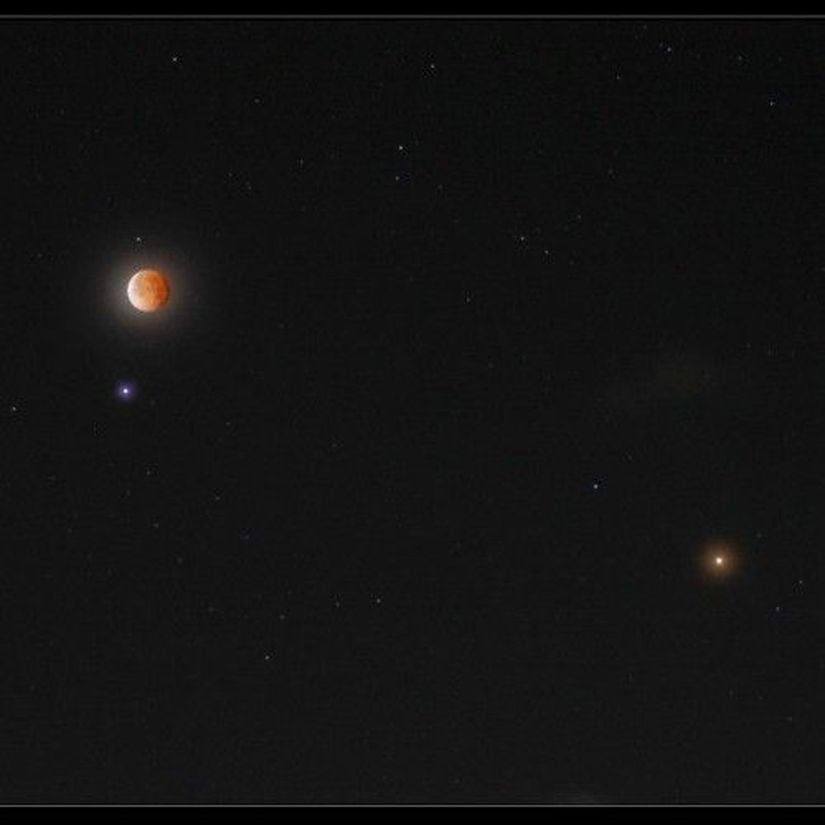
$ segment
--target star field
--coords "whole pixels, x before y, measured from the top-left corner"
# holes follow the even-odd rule
[[[0,35],[3,153],[6,357],[0,383],[3,519],[0,803],[820,803],[824,800],[821,534],[825,238],[821,184],[825,29],[821,21],[673,20],[392,21],[5,20]],[[161,271],[172,286],[168,306],[140,313],[126,300],[128,279],[141,269]]]

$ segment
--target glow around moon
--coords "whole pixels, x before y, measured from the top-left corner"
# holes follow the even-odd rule
[[[168,279],[161,271],[150,269],[141,269],[132,276],[128,282],[127,291],[129,301],[134,308],[142,312],[155,312],[166,306],[170,300],[171,291]]]
[[[182,344],[212,321],[211,310],[214,304],[209,278],[203,277],[203,267],[189,249],[184,253],[158,245],[143,244],[141,249],[125,251],[104,248],[99,251],[97,259],[86,264],[97,275],[88,279],[88,288],[85,295],[101,330],[123,338],[130,346]]]

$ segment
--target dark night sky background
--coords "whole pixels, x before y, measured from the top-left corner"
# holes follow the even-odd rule
[[[825,802],[825,666],[823,466],[825,254],[825,21],[14,21],[0,23],[0,177],[3,199],[0,400],[0,662],[0,802]],[[138,318],[115,307],[132,271],[167,261],[178,303],[164,318]],[[702,575],[696,553],[713,536],[738,549],[739,570],[719,582]],[[129,404],[114,397],[124,379],[139,389]]]

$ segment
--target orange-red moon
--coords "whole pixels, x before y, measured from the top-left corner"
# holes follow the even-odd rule
[[[142,269],[135,273],[129,281],[127,289],[128,298],[133,307],[142,312],[154,312],[162,308],[168,303],[170,296],[170,286],[167,277],[160,271],[149,269]]]

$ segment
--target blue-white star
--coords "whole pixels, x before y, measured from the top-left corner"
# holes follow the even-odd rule
[[[127,403],[133,401],[137,394],[137,387],[132,381],[121,381],[116,385],[115,394],[117,399],[123,403]]]

